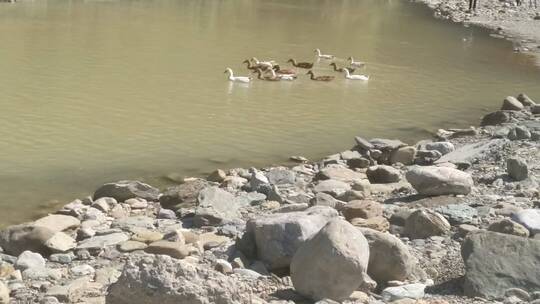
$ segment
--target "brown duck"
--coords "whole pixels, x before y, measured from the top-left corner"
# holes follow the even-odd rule
[[[343,72],[345,68],[349,71],[349,73],[353,73],[355,70],[355,68],[344,67],[344,68],[338,68],[336,64],[337,63],[331,63],[330,66],[333,66],[334,70],[335,71],[339,72]]]
[[[311,70],[306,73],[308,75],[310,75],[310,80],[321,81],[331,81],[336,77],[334,76],[314,76],[314,74]]]
[[[290,62],[295,67],[307,69],[311,69],[312,68],[314,64],[313,63],[303,62],[299,62],[297,63],[295,59],[290,59],[286,62]]]

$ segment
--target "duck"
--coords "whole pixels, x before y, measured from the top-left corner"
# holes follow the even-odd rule
[[[257,69],[258,68],[262,69],[264,71],[268,69],[268,66],[254,65],[253,65],[251,61],[246,59],[241,63],[246,63],[248,69],[253,71]]]
[[[257,58],[253,57],[252,56],[251,61],[256,65],[260,66],[264,66],[268,68],[272,68],[275,64],[275,61],[271,60],[272,61],[259,61]]]
[[[275,65],[273,68],[273,71],[274,69],[275,73],[280,74],[292,75],[296,75],[296,70],[292,69],[282,69],[279,65]]]
[[[277,77],[273,75],[271,76],[267,75],[263,75],[263,73],[262,69],[258,68],[252,73],[258,73],[258,79],[268,81],[277,81],[281,80]],[[274,70],[269,69],[272,71]]]
[[[336,63],[333,62],[329,65],[332,66],[333,66],[334,70],[335,71],[339,72],[343,72],[345,69],[349,71],[351,73],[353,73],[355,70],[355,68],[346,67],[342,68],[337,68],[337,67]]]
[[[310,79],[312,80],[319,81],[331,81],[336,77],[332,76],[314,76],[314,72],[313,74],[312,70],[309,70],[306,74],[306,75],[310,75]]]
[[[316,56],[320,59],[334,59],[335,57],[336,56],[332,55],[321,54],[321,50],[319,49],[315,49],[314,52],[318,55]]]
[[[353,57],[349,57],[348,60],[349,61],[351,66],[360,67],[364,67],[366,66],[366,62],[354,61]]]
[[[229,81],[236,82],[248,83],[250,82],[252,78],[251,77],[243,76],[234,76],[233,71],[231,68],[226,68],[225,72],[223,73],[228,73],[229,75],[228,77]]]
[[[275,71],[272,69],[269,70],[273,78],[277,78],[279,80],[283,80],[292,81],[296,79],[297,77],[296,75],[290,74],[281,74],[277,75]]]
[[[367,81],[369,80],[369,76],[363,75],[351,75],[347,69],[344,69],[343,72],[345,73],[345,77],[346,79],[355,80],[360,80]]]
[[[307,69],[311,69],[313,67],[314,63],[302,62],[296,62],[296,60],[294,59],[290,59],[286,62],[290,62],[295,67]]]

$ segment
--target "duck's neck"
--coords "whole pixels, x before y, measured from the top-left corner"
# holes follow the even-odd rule
[[[263,80],[262,73],[260,70],[256,72],[258,73],[258,78],[259,79]]]
[[[316,52],[318,56],[321,56],[321,51],[318,49],[316,49]]]
[[[296,60],[292,59],[291,60],[291,61],[293,65],[293,66],[298,67],[297,64]]]
[[[229,75],[230,78],[234,78],[233,72],[230,68],[228,71]]]
[[[339,71],[339,70],[335,64],[332,64],[332,65],[334,69],[334,71]]]
[[[310,73],[310,78],[311,80],[315,80],[314,74],[312,73]]]
[[[274,79],[276,76],[276,72],[272,69],[270,69],[272,76]]]
[[[253,69],[253,67],[250,61],[249,60],[245,62],[247,64],[247,68],[249,69]]]

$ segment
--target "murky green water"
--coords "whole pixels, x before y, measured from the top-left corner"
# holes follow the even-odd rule
[[[395,0],[270,1],[252,0],[193,0],[97,1],[35,0],[0,5],[0,225],[26,220],[46,211],[52,206],[86,194],[103,182],[124,178],[142,178],[158,184],[161,176],[174,172],[187,175],[201,174],[217,167],[260,166],[283,162],[290,155],[304,155],[312,158],[349,148],[354,135],[396,137],[412,141],[426,135],[426,131],[448,126],[466,127],[476,123],[483,113],[496,108],[504,95],[523,91],[540,99],[540,74],[526,55],[512,54],[509,42],[492,39],[484,32],[432,19],[429,11],[421,6]],[[345,80],[329,70],[326,61],[317,64],[316,73],[335,75],[339,78],[330,83],[312,82],[303,75],[295,82],[254,82],[248,86],[228,83],[223,72],[228,65],[239,74],[248,74],[240,62],[249,57],[278,60],[284,66],[289,57],[312,62],[315,47],[336,55],[341,65],[350,54],[369,63],[366,73],[372,76],[368,84]]]

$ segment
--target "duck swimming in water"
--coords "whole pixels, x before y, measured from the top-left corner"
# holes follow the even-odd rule
[[[314,51],[319,59],[333,59],[336,57],[333,55],[321,54],[321,50],[317,48],[317,49],[314,50]]]
[[[306,73],[308,75],[310,75],[310,80],[321,81],[331,81],[336,77],[334,76],[314,76],[314,74],[311,70]]]
[[[290,62],[295,67],[307,69],[311,69],[313,67],[314,63],[302,62],[296,62],[296,60],[294,59],[290,59],[286,62]]]
[[[236,82],[248,83],[250,82],[252,78],[251,77],[243,76],[234,76],[233,71],[231,68],[226,68],[225,72],[223,73],[228,73],[229,75],[228,77],[229,81]]]
[[[360,80],[367,81],[369,80],[369,76],[363,75],[351,75],[347,69],[344,69],[345,77],[346,79],[355,80]]]

